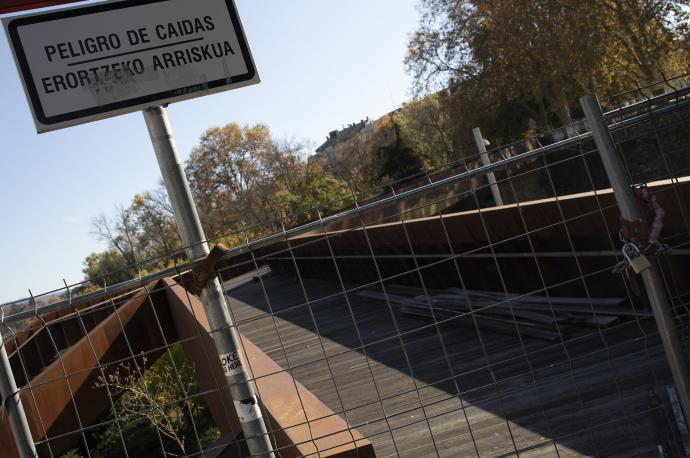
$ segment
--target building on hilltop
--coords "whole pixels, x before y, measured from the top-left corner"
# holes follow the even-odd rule
[[[373,127],[374,123],[367,117],[359,122],[350,124],[342,129],[330,132],[325,142],[315,150],[315,155],[310,159],[317,161],[330,170],[336,176],[336,162],[337,156],[341,151],[336,146],[346,143],[354,138],[361,133],[368,133]]]

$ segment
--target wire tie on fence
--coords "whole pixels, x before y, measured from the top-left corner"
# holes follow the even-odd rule
[[[664,219],[666,215],[666,211],[661,206],[658,202],[657,196],[650,192],[647,186],[643,184],[635,187],[635,192],[640,203],[647,207],[653,214],[653,219],[649,225],[651,228],[646,239],[647,244],[643,251],[644,252],[651,255],[659,255],[668,253],[670,249],[669,245],[663,242],[661,235],[664,225]]]
[[[227,247],[220,243],[218,242],[200,266],[192,270],[192,275],[193,277],[188,290],[192,294],[198,296],[200,295],[208,282],[212,277],[214,273],[215,267],[225,253],[229,251]]]

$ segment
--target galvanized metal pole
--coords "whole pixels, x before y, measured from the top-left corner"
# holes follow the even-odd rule
[[[473,129],[473,133],[483,166],[488,166],[492,164],[486,149],[485,141],[479,127]],[[486,174],[495,203],[498,206],[502,206],[503,202],[501,194],[493,171],[490,171]]]
[[[32,436],[12,371],[8,357],[3,341],[2,335],[0,333],[0,394],[4,408],[4,412],[0,411],[0,415],[6,414],[9,420],[13,436],[15,440],[16,446],[22,458],[33,458],[37,456],[35,445]]]
[[[661,278],[656,262],[652,262],[651,267],[640,273],[657,325],[685,416],[690,419],[690,374],[681,343],[674,321],[673,313],[670,305],[665,286]],[[612,137],[598,101],[594,95],[589,95],[579,99],[586,117],[614,192],[615,197],[623,219],[632,222],[639,221],[642,216],[635,196],[616,150]]]
[[[252,385],[244,368],[245,356],[242,351],[238,334],[233,324],[219,279],[215,278],[206,285],[201,297],[218,353],[249,450],[252,456],[271,457],[275,456],[263,417]],[[187,247],[187,255],[191,261],[208,255],[209,249],[206,239],[176,147],[165,109],[161,107],[151,107],[143,112],[156,155],[173,208],[176,220],[183,242]]]

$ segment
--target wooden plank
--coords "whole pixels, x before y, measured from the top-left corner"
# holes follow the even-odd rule
[[[519,334],[528,337],[532,337],[552,341],[558,339],[559,335],[557,332],[536,326],[532,323],[521,321],[510,320],[484,315],[475,315],[473,320],[472,315],[458,316],[456,312],[445,313],[441,310],[436,312],[437,320],[453,318],[452,324],[472,329],[478,326],[480,330],[486,330],[511,335],[515,335]],[[428,308],[422,309],[406,306],[401,309],[402,313],[410,316],[414,316],[426,319],[431,319],[431,313]]]
[[[256,345],[271,353],[284,370],[291,367],[295,378],[371,440],[378,456],[476,456],[475,443],[482,455],[489,456],[495,451],[511,452],[514,439],[518,448],[526,448],[552,438],[561,456],[633,456],[643,454],[655,443],[654,420],[647,412],[647,389],[657,380],[661,383],[669,379],[662,348],[652,331],[645,331],[645,339],[638,339],[639,325],[621,326],[606,334],[607,346],[598,338],[580,338],[567,343],[567,358],[561,346],[538,339],[524,339],[524,349],[516,337],[483,330],[481,343],[474,329],[448,325],[437,327],[399,314],[391,315],[387,306],[373,307],[370,298],[348,293],[349,306],[342,295],[322,300],[312,300],[343,288],[337,283],[305,279],[306,302],[300,283],[273,274],[262,281],[271,306],[266,303],[261,285],[254,282],[232,292],[231,306],[242,330]],[[461,395],[455,389],[438,335],[440,331]],[[396,339],[393,318],[404,336]],[[362,349],[357,330],[366,345]],[[282,352],[278,334],[286,347]],[[489,363],[496,382],[487,370]],[[242,323],[242,317],[256,318]],[[530,355],[526,365],[525,352]]]
[[[647,317],[652,316],[651,312],[640,312],[619,307],[611,307],[606,304],[620,303],[620,299],[611,300],[604,298],[592,298],[590,306],[581,306],[577,304],[590,304],[586,298],[566,298],[558,297],[550,298],[551,303],[544,297],[532,302],[536,296],[527,296],[520,299],[508,300],[505,296],[501,297],[501,293],[489,293],[483,292],[472,297],[472,292],[468,291],[474,309],[491,306],[509,308],[512,303],[513,308],[522,311],[530,311],[555,312],[559,314],[590,314],[618,316]],[[392,304],[405,304],[417,302],[428,302],[424,296],[417,296],[409,297],[398,294],[389,293],[385,295],[376,291],[365,290],[358,293],[360,296],[385,301],[387,296]],[[432,303],[451,304],[453,299],[457,300],[459,305],[466,303],[466,296],[459,293],[457,295],[437,293],[430,296]]]

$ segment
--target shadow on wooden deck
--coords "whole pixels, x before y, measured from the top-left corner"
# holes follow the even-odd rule
[[[604,330],[589,330],[562,343],[474,330],[448,322],[439,326],[400,315],[383,303],[364,298],[354,293],[343,294],[339,282],[305,280],[303,286],[295,279],[269,273],[244,283],[228,285],[232,311],[241,331],[312,392],[372,441],[378,456],[444,456],[448,457],[517,455],[522,456],[658,456],[657,446],[667,437],[674,456],[682,456],[675,437],[677,429],[663,388],[670,383],[670,374],[651,318],[632,322]]]

